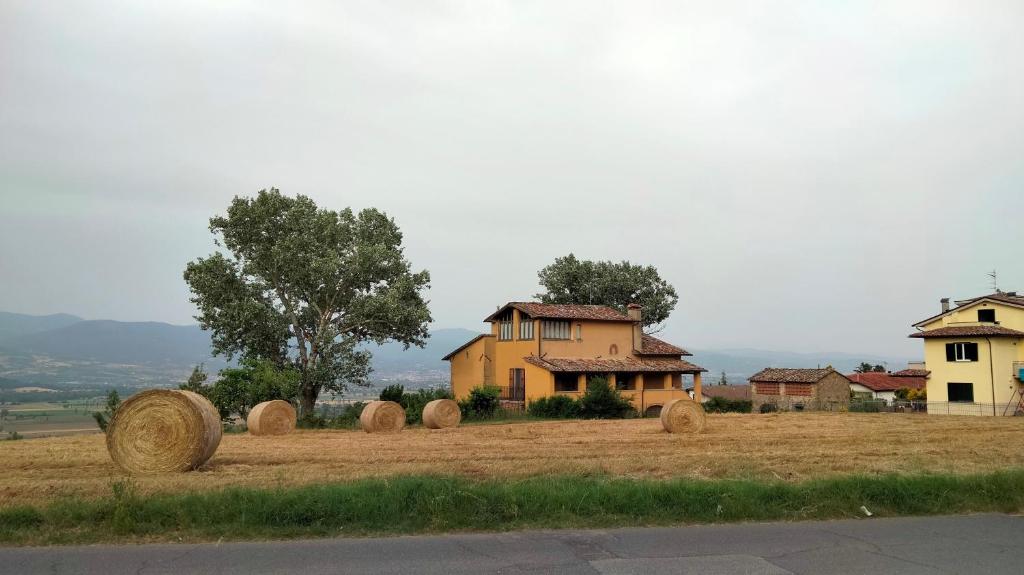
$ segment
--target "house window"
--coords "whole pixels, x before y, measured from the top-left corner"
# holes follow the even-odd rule
[[[555,392],[578,392],[578,377],[576,374],[566,373],[555,373]]]
[[[534,339],[534,321],[529,319],[521,319],[520,326],[519,335],[519,339],[524,340],[530,340]]]
[[[543,339],[562,340],[566,340],[570,339],[570,322],[566,321],[556,321],[546,320],[542,322],[542,329],[541,334]]]
[[[496,318],[498,325],[498,339],[501,341],[508,341],[513,339],[513,314],[512,310],[506,310],[505,312]]]
[[[978,317],[978,322],[992,323],[996,322],[996,309],[979,309],[977,313]]]
[[[780,385],[777,383],[769,383],[759,382],[755,384],[755,393],[762,395],[780,395]]]
[[[789,396],[813,396],[813,391],[812,384],[802,383],[787,383],[785,387],[785,394]]]
[[[946,351],[947,361],[954,362],[974,362],[978,361],[978,344],[968,342],[946,343]]]
[[[973,403],[974,399],[973,394],[973,383],[967,383],[947,382],[947,396],[949,402],[964,402]]]

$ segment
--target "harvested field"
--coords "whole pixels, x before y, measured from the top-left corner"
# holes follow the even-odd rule
[[[665,434],[658,419],[614,421],[561,421],[466,426],[442,430],[411,428],[396,434],[368,434],[361,431],[299,431],[286,436],[225,435],[218,451],[199,472],[135,477],[139,494],[211,489],[232,485],[263,487],[287,486],[406,474],[449,474],[480,478],[520,477],[541,474],[606,474],[652,478],[677,477],[779,479],[790,481],[852,473],[976,473],[1024,466],[1024,418],[996,418],[886,414],[803,414],[709,415],[705,432],[697,436]],[[110,496],[112,483],[124,478],[108,457],[102,435],[0,442],[0,506],[51,501],[56,498]]]

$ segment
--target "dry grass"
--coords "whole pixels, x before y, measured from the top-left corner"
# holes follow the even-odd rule
[[[452,474],[478,478],[595,473],[654,478],[669,477],[783,479],[789,481],[851,473],[979,473],[1024,465],[1024,418],[996,418],[886,414],[709,415],[705,432],[696,436],[666,434],[657,419],[614,421],[566,421],[465,426],[446,430],[407,429],[398,434],[367,434],[360,431],[300,431],[288,436],[225,435],[217,454],[198,472],[136,477],[140,494],[208,489],[231,485],[274,487],[403,474]],[[123,477],[109,459],[101,434],[0,443],[0,506],[44,502],[63,497],[109,496],[111,483]]]

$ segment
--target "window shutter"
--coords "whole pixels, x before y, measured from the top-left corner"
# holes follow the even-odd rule
[[[946,343],[946,357],[947,361],[952,362],[956,360],[955,353],[955,346],[951,343]]]
[[[978,343],[969,343],[964,345],[966,346],[965,353],[967,359],[971,361],[978,361],[979,358],[978,353]]]

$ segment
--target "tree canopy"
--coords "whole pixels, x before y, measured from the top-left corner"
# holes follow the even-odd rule
[[[546,291],[535,296],[543,303],[574,304],[597,304],[610,306],[624,313],[630,303],[641,304],[644,330],[648,333],[659,331],[663,323],[667,320],[678,301],[678,296],[673,286],[660,277],[657,269],[653,266],[636,265],[627,261],[623,262],[579,260],[572,253],[556,260],[538,272],[540,284]]]
[[[199,312],[196,318],[204,329],[211,330],[215,354],[270,361],[281,367],[291,366],[299,372],[301,404],[304,414],[312,410],[321,391],[343,392],[351,385],[367,384],[370,353],[358,347],[360,343],[395,341],[408,345],[424,345],[431,316],[422,293],[430,287],[428,271],[413,272],[403,252],[402,235],[394,220],[376,209],[330,211],[318,208],[310,198],[300,195],[292,198],[272,189],[260,191],[255,198],[235,197],[224,216],[212,217],[209,226],[217,245],[226,249],[189,263],[183,273]]]

